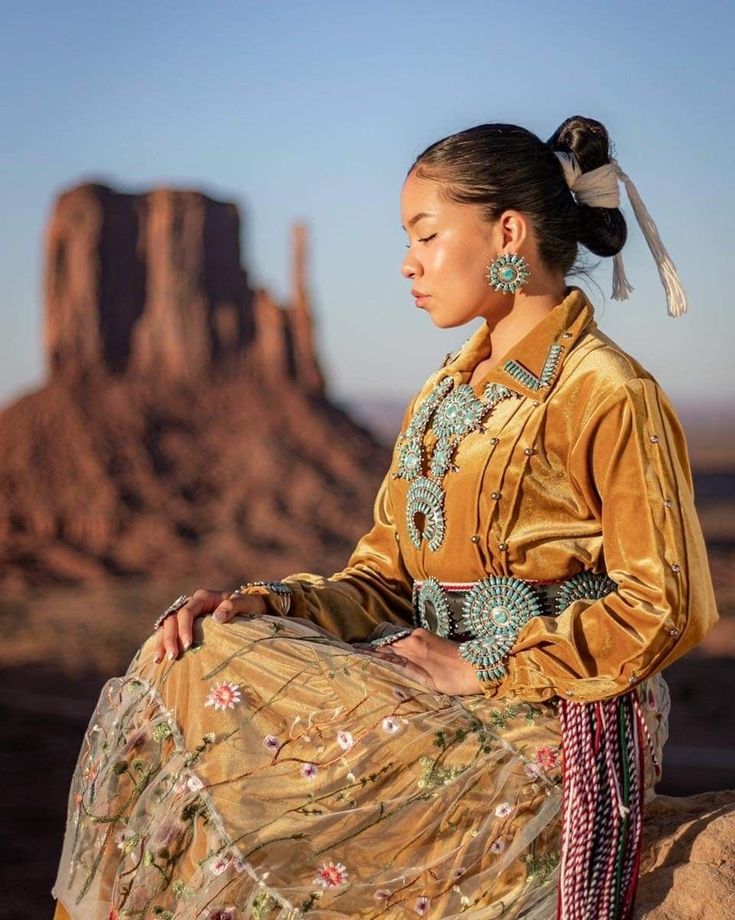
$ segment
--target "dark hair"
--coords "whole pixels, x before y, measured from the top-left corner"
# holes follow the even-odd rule
[[[559,270],[565,275],[585,272],[584,266],[576,265],[579,243],[598,256],[613,256],[623,248],[627,237],[627,223],[619,208],[592,207],[577,203],[566,182],[563,169],[555,150],[574,153],[583,173],[610,162],[611,152],[607,130],[599,121],[581,116],[572,116],[564,121],[545,143],[529,130],[515,125],[498,123],[482,124],[451,135],[432,144],[417,157],[407,173],[441,182],[443,196],[454,202],[479,205],[486,221],[493,222],[507,209],[517,209],[529,217],[537,236],[541,259],[550,270]]]

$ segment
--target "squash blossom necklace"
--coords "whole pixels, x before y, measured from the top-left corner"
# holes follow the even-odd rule
[[[470,432],[480,429],[484,431],[483,421],[499,402],[513,395],[522,398],[521,394],[498,383],[488,383],[481,396],[476,396],[472,387],[465,383],[455,386],[455,379],[449,375],[440,381],[422,402],[401,437],[401,446],[397,471],[392,477],[411,481],[407,499],[406,514],[408,533],[415,547],[419,549],[423,538],[433,552],[442,545],[445,534],[444,491],[442,484],[447,472],[459,470],[452,460],[459,445]],[[436,439],[426,476],[423,440],[432,416],[431,427]],[[423,529],[419,530],[416,520],[418,514],[425,516]]]

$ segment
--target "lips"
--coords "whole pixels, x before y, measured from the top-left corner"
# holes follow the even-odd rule
[[[415,289],[411,289],[411,295],[415,298],[423,298],[429,296],[429,295],[423,293]]]

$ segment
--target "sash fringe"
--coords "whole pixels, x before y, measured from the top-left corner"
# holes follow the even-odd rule
[[[563,793],[562,806],[562,850],[557,903],[557,920],[632,920],[641,856],[644,790],[644,743],[652,744],[642,713],[636,689],[612,699],[593,703],[576,703],[561,699],[560,712],[562,738]]]

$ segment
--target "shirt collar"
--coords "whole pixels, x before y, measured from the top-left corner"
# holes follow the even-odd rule
[[[567,356],[585,329],[595,322],[594,307],[582,289],[575,286],[569,286],[565,298],[543,317],[526,335],[521,338],[481,380],[483,384],[498,383],[538,402],[544,401],[552,390]],[[476,365],[491,354],[490,326],[485,320],[454,356],[450,356],[444,366],[447,374],[460,373],[464,383],[468,382]]]

